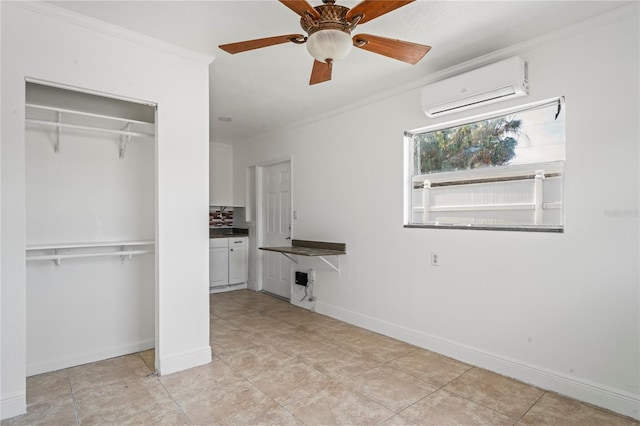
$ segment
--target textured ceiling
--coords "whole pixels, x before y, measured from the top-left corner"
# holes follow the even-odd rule
[[[264,37],[302,32],[297,14],[275,0],[249,1],[53,1],[49,3],[200,52],[211,54],[216,58],[210,67],[210,139],[217,142],[238,143],[285,126],[367,98],[377,93],[410,83],[447,68],[515,44],[550,33],[635,1],[437,1],[419,0],[356,28],[352,34],[363,32],[430,45],[432,49],[421,62],[413,66],[359,49],[353,49],[347,58],[334,64],[332,81],[312,86],[308,85],[313,60],[302,46],[289,43],[232,55],[222,52],[217,45]],[[338,4],[351,8],[359,2],[337,0]],[[230,117],[231,121],[220,121],[218,117]],[[311,0],[313,6],[320,4],[320,0]]]

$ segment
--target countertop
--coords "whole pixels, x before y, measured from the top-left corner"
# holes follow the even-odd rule
[[[209,239],[227,238],[244,237],[248,237],[248,234],[236,233],[231,233],[227,234],[211,235],[210,235]]]
[[[209,239],[220,238],[227,238],[244,237],[248,237],[249,233],[248,229],[238,228],[210,228]]]
[[[308,256],[325,256],[342,255],[346,254],[346,244],[342,243],[337,243],[301,240],[292,240],[292,246],[276,247],[259,247],[260,250],[270,251],[297,255]]]

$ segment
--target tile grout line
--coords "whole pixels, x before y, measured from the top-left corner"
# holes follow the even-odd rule
[[[156,376],[155,378],[169,396],[175,405],[184,415],[192,425],[195,424],[193,421],[184,410],[181,405],[177,402],[171,393],[164,385],[161,380],[159,376]]]
[[[392,412],[393,414],[377,423],[379,424],[399,413],[393,409],[386,406],[379,402],[374,400],[367,395],[361,392],[357,389],[339,379],[333,378],[317,368],[315,365],[309,365],[315,370],[322,374],[334,382],[342,385],[361,396],[378,405]],[[372,370],[378,368],[382,365],[386,365],[383,363],[379,365],[363,371],[358,374],[362,374]],[[320,392],[330,385],[328,385],[310,395],[314,395]],[[297,399],[300,400],[306,398],[306,397]]]
[[[444,390],[458,397],[464,399],[473,403],[479,406],[483,407],[509,419],[514,420],[514,425],[518,423],[522,419],[523,415],[516,419],[507,414],[500,412],[495,409],[485,405],[466,396],[458,394],[454,391],[450,390]],[[446,384],[441,387],[443,388],[458,379],[472,370],[483,370],[482,368],[473,366],[456,378],[450,381]],[[546,391],[543,391],[543,395],[538,398],[525,412],[525,414],[540,400]]]
[[[162,387],[178,409],[181,411],[191,424],[195,424],[187,414],[169,391],[164,385],[160,379],[159,373],[157,369],[155,369],[155,364],[153,367],[149,365],[143,357],[141,352],[136,353],[142,360],[145,365],[151,372],[144,377],[148,378],[153,377]]]
[[[257,390],[271,400],[281,408],[285,410],[287,412],[293,417],[301,423],[306,426],[306,424],[293,413],[286,408],[286,406],[281,404],[276,400],[272,397],[267,394],[263,391],[257,386],[256,386],[254,382],[248,378],[241,375],[241,377]],[[290,405],[296,401],[293,401],[286,405]],[[307,397],[302,397],[304,398],[299,398],[298,400],[302,399]],[[316,392],[311,395],[318,393]]]
[[[69,389],[71,394],[75,417],[76,417],[76,421],[78,426],[80,425],[80,421],[79,414],[76,402],[75,394],[73,390],[73,386],[72,386],[68,371],[68,369],[65,369],[66,377],[69,385]]]
[[[532,408],[549,392],[545,390],[544,389],[542,394],[529,408],[518,418],[516,423],[521,421]]]
[[[401,415],[402,412],[415,405],[432,395],[441,390],[446,386],[456,380],[469,371],[475,367],[471,367],[460,374],[456,377],[438,387],[431,392],[426,395],[413,403],[409,405],[396,414]],[[421,379],[410,373],[404,371],[393,366],[388,366],[390,367],[407,374],[430,385],[437,386],[431,383]],[[454,395],[459,396],[455,392]],[[445,391],[448,392],[450,391]]]
[[[283,409],[288,413],[294,418],[302,424],[306,426],[306,424],[293,413],[288,410],[286,406],[281,404],[273,398],[265,393],[253,383],[250,379],[234,369],[233,367],[217,355],[212,353],[212,356],[216,358],[221,362],[228,367],[239,377],[253,386],[257,390],[262,393],[268,398],[274,401],[277,405]],[[306,397],[303,397],[291,402],[288,405]]]

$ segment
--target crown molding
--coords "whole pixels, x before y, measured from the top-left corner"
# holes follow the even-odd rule
[[[197,62],[208,65],[213,62],[216,56],[199,52],[186,48],[109,23],[84,15],[53,5],[39,1],[2,1],[3,6],[8,5],[17,7],[49,17],[121,39],[130,42]]]
[[[636,1],[577,23],[571,26],[519,43],[510,46],[447,68],[411,82],[383,91],[378,92],[374,95],[363,98],[357,101],[286,125],[261,135],[246,139],[239,143],[257,143],[281,133],[325,120],[335,116],[409,92],[443,79],[504,59],[586,32],[632,17],[640,15],[640,2]]]

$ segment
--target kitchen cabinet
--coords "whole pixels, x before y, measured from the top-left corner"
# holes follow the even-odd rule
[[[229,252],[228,245],[228,239],[224,238],[217,239],[210,239],[209,250],[209,277],[210,287],[226,286],[229,282],[228,267]]]
[[[216,143],[210,143],[210,161],[209,204],[217,206],[233,206],[233,151],[231,145]]]
[[[243,237],[241,238],[230,238],[229,241],[228,267],[229,283],[231,285],[247,282],[248,248],[248,238]]]
[[[231,286],[235,286],[247,283],[248,273],[248,237],[231,237],[227,238],[214,238],[210,239],[209,250],[210,279],[209,280],[211,289]]]

